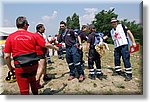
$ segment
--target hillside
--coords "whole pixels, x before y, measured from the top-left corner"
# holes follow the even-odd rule
[[[58,57],[56,56],[52,56],[51,58],[54,63],[51,65],[47,66],[47,73],[53,78],[51,81],[47,82],[43,82],[44,86],[45,87],[39,90],[39,94],[44,94],[51,95],[56,94],[54,95],[61,94],[73,94],[77,95],[84,94],[98,94],[103,95],[122,94],[142,94],[143,92],[143,86],[142,75],[143,69],[141,65],[142,63],[142,55],[138,52],[132,54],[131,57],[131,62],[133,69],[133,80],[128,82],[125,82],[123,77],[121,76],[112,76],[112,71],[114,66],[113,53],[113,45],[109,45],[110,50],[103,56],[101,60],[102,64],[102,72],[104,73],[104,77],[102,81],[98,80],[99,79],[93,80],[92,80],[88,78],[88,75],[87,60],[84,68],[85,70],[86,80],[81,83],[79,83],[77,79],[70,81],[67,80],[69,75],[69,70],[67,64],[65,60],[58,59]],[[4,86],[4,92],[1,94],[19,94],[19,91],[17,83],[8,83],[4,80],[3,80]],[[3,79],[6,77],[7,72],[8,70],[5,65],[4,67],[3,65]],[[122,62],[122,67],[124,71],[124,68],[123,64]]]

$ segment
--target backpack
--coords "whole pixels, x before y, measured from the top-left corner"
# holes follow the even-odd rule
[[[95,40],[94,45],[98,44],[102,42],[103,42],[103,38],[104,34],[99,32],[95,33]]]
[[[128,43],[129,46],[133,45],[132,44],[132,42],[128,34],[127,33],[127,28],[126,30],[125,25],[122,24],[122,27],[126,36]]]

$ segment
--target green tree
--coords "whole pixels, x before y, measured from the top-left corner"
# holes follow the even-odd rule
[[[102,10],[102,11],[95,15],[95,20],[92,22],[95,26],[97,30],[97,31],[102,32],[109,32],[110,31],[112,27],[111,28],[111,23],[110,22],[112,17],[113,17],[117,18],[118,16],[118,15],[114,13],[114,9],[115,11],[114,7],[113,9],[106,11],[107,10]]]
[[[118,15],[114,13],[114,9],[115,11],[114,7],[113,9],[106,11],[107,10],[103,10],[96,14],[95,17],[94,21],[92,22],[95,26],[97,31],[100,32],[105,33],[103,34],[108,34],[112,28],[110,21],[112,20],[110,19],[114,17],[117,18],[118,16]],[[107,43],[111,43],[112,45],[113,42],[111,38],[109,37],[107,41]]]
[[[73,22],[72,26],[73,24],[72,29],[80,29],[79,18],[79,17],[75,12],[72,17],[72,24]]]
[[[136,24],[136,22],[134,21],[128,21],[127,19],[123,19],[125,20],[120,21],[121,23],[128,27],[128,28],[133,34],[136,41],[137,42],[139,42],[142,46],[143,44],[143,28],[141,24]]]
[[[119,15],[114,12],[115,9],[113,7],[113,9],[106,11],[107,10],[103,10],[95,15],[95,19],[92,23],[94,24],[98,32],[102,32],[108,34],[112,28],[110,21],[112,20],[110,19],[114,17],[117,18],[118,16]],[[130,29],[134,36],[137,42],[139,42],[141,45],[143,42],[143,36],[142,31],[143,33],[143,29],[142,25],[138,24],[137,25],[135,21],[129,21],[126,19],[123,20],[119,22],[121,23],[128,27],[128,29]],[[110,38],[106,41],[108,41],[108,43],[113,43],[112,39]]]
[[[71,16],[73,17],[68,16],[66,19],[66,23],[68,28],[75,29],[80,29],[79,16],[75,13]]]
[[[68,28],[72,28],[72,21],[69,15],[66,19],[66,24]]]

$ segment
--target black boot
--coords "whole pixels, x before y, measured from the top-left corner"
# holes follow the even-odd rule
[[[103,76],[103,73],[99,74],[97,74],[97,78],[100,80],[102,80]]]
[[[113,76],[122,75],[122,71],[113,71],[112,77]]]
[[[91,80],[95,80],[95,74],[89,74],[89,76],[88,76]]]
[[[125,74],[125,78],[124,81],[128,81],[132,80],[132,74]]]

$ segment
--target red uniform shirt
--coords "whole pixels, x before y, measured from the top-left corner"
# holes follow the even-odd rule
[[[39,46],[36,46],[36,49],[37,55],[42,55],[46,53],[47,49],[43,47]],[[45,40],[44,37],[37,32],[35,34],[39,35],[41,37]],[[39,42],[42,42],[40,40],[42,39],[38,39]]]
[[[29,32],[25,30],[19,30],[15,32],[11,34],[10,34],[6,40],[5,46],[3,51],[6,53],[12,53],[13,58],[14,57],[17,56],[21,54],[25,54],[33,52],[36,52],[36,47],[37,45],[43,47],[44,47],[46,42],[45,41],[43,38],[44,37],[39,36],[39,34],[34,34]]]

